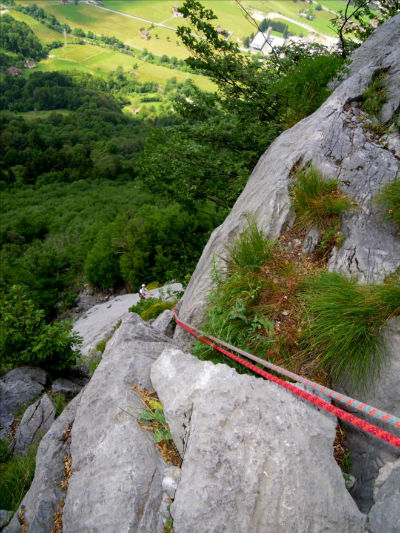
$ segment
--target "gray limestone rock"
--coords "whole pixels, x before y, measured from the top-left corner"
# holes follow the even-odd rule
[[[16,432],[14,448],[14,452],[19,453],[24,453],[28,447],[40,440],[43,436],[49,430],[55,419],[55,407],[47,394],[44,394],[41,399],[30,406],[28,408],[25,412]]]
[[[302,251],[306,254],[311,254],[315,249],[319,242],[320,238],[320,232],[318,228],[311,228],[313,229],[309,230],[304,239],[303,247]]]
[[[363,512],[368,512],[373,502],[373,494],[374,484],[380,470],[386,463],[395,461],[400,455],[400,450],[381,441],[351,425],[345,424],[347,432],[348,443],[351,450],[352,472],[357,480],[351,491],[352,495]],[[399,386],[400,368],[400,318],[390,320],[385,329],[383,336],[387,351],[385,363],[378,379],[365,390],[359,391],[348,385],[343,387],[345,393],[361,401],[400,417],[400,390]],[[372,420],[356,410],[357,416],[364,418],[372,423],[400,436],[400,430],[374,419]],[[397,482],[400,488],[400,476]]]
[[[370,524],[371,533],[400,533],[400,459],[395,462],[385,465],[381,470],[375,485],[375,502],[370,511],[368,516]]]
[[[212,233],[184,295],[180,314],[183,319],[196,325],[200,325],[206,304],[206,298],[212,286],[210,274],[213,258],[221,268],[224,264],[222,259],[227,253],[227,247],[246,226],[246,215],[250,213],[256,217],[259,226],[268,238],[276,239],[293,219],[288,187],[293,169],[297,164],[304,165],[310,162],[328,178],[338,178],[342,191],[357,203],[357,208],[345,215],[342,220],[342,229],[345,239],[343,245],[334,251],[329,263],[329,269],[349,275],[357,275],[361,281],[374,281],[381,280],[400,266],[400,244],[395,227],[383,222],[377,206],[371,201],[385,184],[394,180],[398,172],[398,159],[390,150],[371,139],[354,113],[352,103],[358,101],[375,73],[387,69],[388,101],[384,108],[385,119],[392,115],[399,102],[400,36],[400,15],[397,15],[378,28],[374,33],[354,54],[348,76],[317,111],[280,135],[271,145],[256,165],[243,191],[223,224]],[[189,347],[192,342],[190,335],[177,328],[174,337],[176,343]]]
[[[63,533],[118,533],[155,533],[163,531],[163,518],[160,512],[163,494],[162,481],[164,464],[152,441],[152,436],[139,427],[137,419],[143,408],[139,394],[131,388],[135,385],[152,390],[149,374],[151,365],[172,341],[142,321],[138,315],[131,313],[122,322],[107,346],[102,359],[91,380],[82,392],[82,397],[72,430],[71,450],[72,470],[63,516]]]
[[[175,323],[174,320],[174,315],[172,311],[167,309],[160,314],[154,321],[151,325],[154,328],[158,330],[165,335],[172,338],[173,336]]]
[[[11,518],[13,514],[12,511],[4,510],[0,510],[0,530],[6,525]]]
[[[68,396],[75,395],[83,388],[81,384],[66,378],[57,378],[52,384],[52,394],[56,394],[60,393]]]
[[[10,371],[0,379],[0,439],[5,438],[15,417],[14,414],[19,407],[29,404],[41,395],[44,391],[47,376],[45,371],[39,368],[27,367],[19,367]]]
[[[169,498],[174,499],[176,490],[180,480],[181,473],[181,469],[177,467],[173,466],[167,466],[164,471],[164,475],[162,483],[163,490],[165,491]]]
[[[25,510],[25,519],[29,529],[29,533],[48,533],[53,530],[54,520],[54,514],[60,506],[61,500],[66,496],[60,485],[63,480],[64,458],[69,451],[69,444],[65,437],[69,427],[73,423],[76,410],[80,400],[80,395],[72,400],[53,424],[40,443],[37,454],[35,475],[31,486],[21,504]],[[17,512],[3,533],[24,533],[19,522]]]
[[[180,479],[171,508],[175,533],[259,533],[264,532],[363,533],[365,518],[358,510],[346,489],[342,474],[333,457],[333,444],[336,422],[335,418],[299,401],[276,385],[253,377],[238,374],[229,367],[201,361],[172,347],[165,350],[152,367],[151,376],[153,384],[159,396],[176,445],[184,455]]]

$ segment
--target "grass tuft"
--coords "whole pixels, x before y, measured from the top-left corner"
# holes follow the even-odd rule
[[[384,186],[382,190],[376,199],[385,212],[385,217],[400,226],[400,179],[396,179],[396,180]]]
[[[305,283],[305,290],[301,298],[304,305],[304,319],[306,323],[301,345],[303,353],[311,359],[317,359],[320,366],[326,370],[333,379],[346,380],[361,388],[367,384],[368,380],[378,375],[385,356],[385,349],[379,341],[379,335],[387,320],[400,314],[400,276],[396,275],[381,284],[373,285],[360,285],[353,280],[336,273],[325,271],[309,278]]]
[[[351,207],[351,203],[347,196],[343,195],[338,188],[339,181],[335,179],[325,179],[321,173],[317,171],[314,167],[311,166],[306,169],[303,169],[298,172],[292,190],[293,206],[297,216],[298,225],[304,228],[308,228],[312,226],[316,226],[320,229],[325,230],[333,226],[342,213]]]
[[[151,319],[157,318],[163,311],[167,309],[172,309],[176,305],[176,301],[163,301],[162,299],[149,297],[149,298],[140,300],[138,303],[130,307],[129,311],[139,314],[143,321],[148,321]]]
[[[267,240],[261,231],[258,229],[256,221],[253,218],[247,217],[248,226],[245,230],[228,250],[229,253],[231,266],[237,269],[245,270],[255,272],[261,268],[272,256],[274,247],[272,241]]]
[[[8,510],[15,512],[19,506],[30,486],[34,476],[37,445],[33,445],[24,455],[17,454],[6,462],[0,465],[0,509]]]

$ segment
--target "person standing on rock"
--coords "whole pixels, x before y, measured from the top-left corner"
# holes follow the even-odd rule
[[[145,284],[142,284],[139,290],[139,297],[142,299],[146,299],[148,297],[149,293],[146,288]]]

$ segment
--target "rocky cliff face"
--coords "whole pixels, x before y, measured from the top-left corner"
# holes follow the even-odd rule
[[[92,379],[53,424],[40,443],[34,482],[5,533],[41,533],[53,531],[68,533],[161,533],[173,523],[175,533],[364,533],[366,520],[371,533],[399,533],[399,454],[365,435],[349,429],[356,479],[354,491],[358,506],[345,487],[345,480],[332,455],[336,420],[271,383],[238,373],[226,366],[202,362],[177,347],[189,344],[182,333],[175,333],[174,342],[166,335],[170,313],[150,325],[143,322],[137,315],[126,314],[107,347]],[[184,297],[181,314],[187,321],[200,324],[211,284],[210,269],[213,254],[224,256],[226,244],[234,239],[243,227],[248,213],[253,213],[266,234],[275,239],[293,219],[288,188],[293,167],[311,162],[328,177],[338,177],[344,192],[355,199],[359,208],[343,217],[344,246],[334,250],[328,268],[348,274],[356,274],[361,281],[379,280],[400,266],[400,241],[394,228],[382,221],[371,200],[382,185],[396,178],[400,154],[396,153],[394,136],[385,146],[368,134],[360,120],[358,101],[375,73],[385,70],[389,99],[383,110],[383,120],[390,120],[399,105],[400,67],[400,15],[385,23],[355,54],[347,77],[318,111],[279,137],[262,157],[227,220],[213,234],[201,258]],[[183,464],[180,469],[167,465],[153,443],[151,435],[140,427],[137,420],[143,409],[139,394],[132,386],[156,391],[164,406],[165,415]],[[367,391],[362,399],[400,416],[398,390],[400,351],[399,320],[393,320],[386,331],[389,349],[388,363],[374,389]],[[4,386],[13,402],[15,391],[5,379]]]
[[[346,239],[340,249],[334,249],[329,265],[330,270],[358,276],[361,281],[381,280],[384,276],[393,272],[400,266],[400,240],[396,235],[396,228],[384,223],[371,200],[385,183],[393,181],[398,173],[400,153],[393,153],[388,147],[378,143],[365,129],[359,118],[358,102],[376,73],[387,72],[385,83],[388,89],[388,100],[383,109],[383,119],[389,121],[399,106],[400,90],[400,14],[379,28],[354,54],[348,76],[316,112],[279,136],[260,159],[247,184],[224,223],[214,231],[205,248],[185,293],[180,313],[182,318],[197,325],[201,323],[206,303],[206,297],[211,287],[210,270],[213,257],[222,265],[221,257],[226,256],[226,246],[244,229],[247,214],[254,214],[259,226],[269,238],[276,239],[293,218],[288,188],[292,171],[297,164],[305,165],[311,161],[327,178],[338,178],[342,191],[357,202],[358,209],[345,215],[342,221],[342,231]],[[179,344],[188,346],[186,334],[177,329],[175,341]],[[392,135],[399,140],[398,131]]]
[[[5,533],[41,533],[53,531],[68,533],[162,533],[168,520],[173,519],[175,533],[259,533],[263,532],[364,533],[365,518],[348,493],[343,476],[333,457],[333,444],[336,420],[280,390],[276,385],[250,376],[241,376],[229,367],[200,361],[179,349],[157,329],[143,323],[136,314],[126,317],[108,345],[102,360],[91,381],[55,422],[40,444],[34,481],[19,510],[6,529]],[[143,407],[133,385],[158,391],[174,440],[183,460],[181,469],[166,465],[149,435],[137,422]]]
[[[179,316],[198,326],[203,319],[207,295],[212,286],[210,274],[213,259],[223,268],[227,247],[245,227],[247,214],[254,215],[260,228],[269,238],[276,239],[293,221],[289,189],[292,171],[297,165],[304,166],[310,162],[328,178],[337,178],[343,192],[356,202],[357,208],[342,216],[341,230],[345,238],[343,245],[334,249],[328,265],[330,270],[357,277],[362,282],[379,281],[400,267],[400,241],[397,228],[384,221],[373,200],[384,184],[393,181],[399,174],[400,147],[399,118],[387,137],[380,140],[368,130],[363,122],[359,104],[362,94],[377,74],[385,72],[384,82],[387,92],[387,101],[380,114],[383,122],[391,121],[400,106],[400,14],[381,26],[354,54],[347,77],[317,111],[278,137],[260,159],[242,193],[224,223],[214,231],[202,255],[184,296]],[[361,432],[348,427],[349,444],[352,450],[353,468],[357,479],[353,494],[364,513],[369,510],[374,501],[373,493],[375,480],[381,468],[388,462],[394,461],[399,455],[393,448],[379,443]],[[347,386],[347,394],[356,396],[361,400],[400,416],[400,403],[398,395],[399,367],[400,362],[399,321],[392,321],[384,335],[389,349],[385,367],[374,387],[361,393]],[[192,338],[178,327],[173,340],[185,349],[191,346]]]

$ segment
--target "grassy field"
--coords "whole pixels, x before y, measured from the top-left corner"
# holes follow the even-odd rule
[[[25,22],[33,31],[39,39],[39,40],[45,44],[51,43],[55,41],[63,40],[63,36],[59,33],[49,28],[43,24],[31,17],[25,14],[15,10],[11,10],[9,13],[13,18],[19,21]],[[67,38],[70,39],[69,35]]]
[[[320,32],[333,37],[335,33],[331,26],[330,18],[332,20],[333,15],[326,11],[315,11],[315,19],[310,21],[298,15],[298,12],[303,8],[311,7],[310,6],[301,2],[296,2],[292,0],[243,0],[244,5],[249,8],[257,10],[267,14],[270,12],[279,13],[303,24],[305,24]]]
[[[59,48],[52,51],[53,57],[48,58],[40,62],[37,69],[43,71],[66,70],[71,70],[76,69],[98,75],[111,72],[118,67],[123,67],[125,71],[133,71],[133,65],[138,63],[138,68],[134,71],[139,81],[153,81],[163,85],[170,78],[175,77],[179,83],[190,78],[202,89],[207,90],[213,90],[214,86],[210,80],[204,76],[194,75],[180,71],[169,69],[165,67],[144,62],[134,57],[106,48],[90,45],[74,45],[70,44],[65,47]]]

